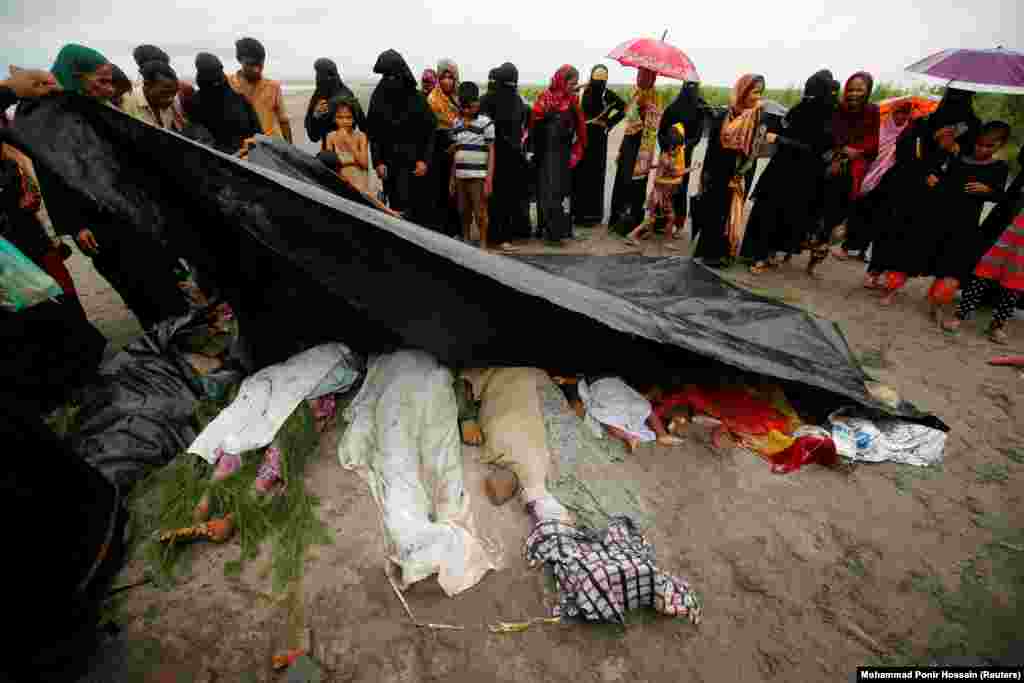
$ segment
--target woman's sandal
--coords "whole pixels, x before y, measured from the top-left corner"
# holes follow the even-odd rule
[[[988,339],[993,343],[1004,346],[1009,344],[1009,336],[1002,328],[990,328],[987,335]]]
[[[939,323],[940,329],[946,334],[952,337],[957,337],[960,333],[960,325],[959,321],[953,320],[948,320]]]

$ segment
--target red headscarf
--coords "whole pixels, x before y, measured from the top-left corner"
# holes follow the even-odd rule
[[[568,89],[568,77],[571,72],[577,72],[575,68],[567,64],[560,67],[551,80],[549,87],[541,93],[534,104],[530,123],[531,129],[535,121],[539,120],[549,113],[553,112],[572,111],[576,119],[575,132],[575,139],[570,159],[570,168],[575,167],[583,155],[586,144],[586,124],[577,95]]]
[[[877,105],[866,101],[863,108],[857,111],[850,110],[846,102],[846,94],[852,81],[858,77],[867,83],[867,98],[870,98],[874,82],[873,78],[869,73],[861,71],[852,75],[845,84],[841,103],[833,118],[833,133],[834,143],[837,148],[850,147],[858,150],[864,154],[850,162],[850,173],[852,177],[851,198],[857,197],[869,165],[878,153],[880,130],[880,111]]]

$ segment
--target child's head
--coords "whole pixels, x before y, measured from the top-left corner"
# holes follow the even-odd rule
[[[1001,121],[990,121],[982,126],[975,141],[974,150],[974,159],[980,161],[986,161],[992,158],[1009,140],[1011,130],[1009,125]]]
[[[332,99],[329,104],[329,110],[335,126],[336,130],[353,130],[355,123],[355,106],[347,97],[339,96]]]
[[[469,82],[464,82],[459,85],[458,92],[458,98],[463,116],[470,117],[475,117],[480,108],[479,99],[479,88],[475,83]]]

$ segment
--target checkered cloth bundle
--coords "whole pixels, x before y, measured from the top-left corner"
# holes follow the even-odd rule
[[[525,558],[532,568],[542,563],[552,566],[560,596],[557,616],[624,624],[626,611],[650,606],[660,613],[672,616],[685,616],[696,625],[701,619],[701,605],[698,597],[685,581],[660,571],[654,564],[654,550],[628,517],[613,518],[603,536],[590,529],[574,527],[554,520],[543,520],[535,526],[525,544]]]

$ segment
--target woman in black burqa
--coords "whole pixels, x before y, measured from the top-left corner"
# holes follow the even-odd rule
[[[325,145],[327,135],[334,130],[334,122],[330,115],[328,103],[336,97],[343,97],[353,101],[355,109],[354,114],[356,128],[365,131],[365,116],[352,91],[342,80],[336,63],[328,58],[319,58],[314,63],[316,86],[308,105],[304,123],[308,139],[312,142],[321,142],[321,150],[326,149]]]
[[[383,77],[371,95],[367,121],[367,133],[370,140],[372,158],[378,175],[382,179],[389,206],[413,221],[427,219],[433,202],[432,188],[427,185],[428,160],[432,159],[436,119],[405,60],[397,51],[390,49],[380,54],[373,71]]]
[[[589,81],[582,94],[581,105],[586,122],[587,144],[583,157],[573,172],[572,211],[575,225],[592,226],[603,222],[609,133],[625,118],[626,102],[607,87],[609,70],[601,64],[592,68]]]
[[[833,111],[832,86],[834,79],[830,70],[820,70],[806,81],[802,100],[785,116],[782,133],[773,138],[779,147],[758,181],[754,194],[755,200],[744,239],[741,255],[754,261],[750,271],[755,275],[778,264],[774,259],[779,252],[791,255],[800,253],[804,241],[815,229],[822,201],[824,165],[823,156],[833,144],[830,127]]]
[[[213,136],[215,149],[227,154],[240,154],[248,139],[263,133],[257,114],[247,99],[231,87],[224,73],[223,65],[219,58],[209,53],[198,53],[195,62],[197,72],[196,80],[199,90],[192,99],[190,114],[192,120],[205,128]]]
[[[481,111],[493,121],[495,126],[495,164],[492,194],[489,201],[490,229],[490,239],[499,245],[512,240],[525,240],[531,238],[531,229],[527,196],[528,170],[523,148],[523,139],[529,122],[530,110],[518,92],[518,69],[512,64],[507,62],[491,72],[494,77],[493,90],[481,98]]]
[[[684,140],[687,165],[691,165],[692,156],[703,135],[707,105],[699,95],[699,82],[685,82],[674,100],[666,109],[661,118],[658,135],[659,143],[665,142],[674,126],[681,123],[684,127]],[[689,177],[687,177],[680,186],[673,198],[675,233],[681,231],[685,224],[688,213],[688,195]]]

